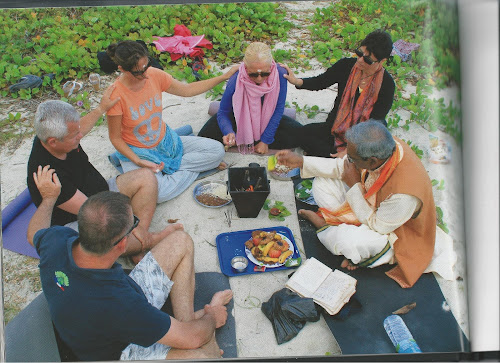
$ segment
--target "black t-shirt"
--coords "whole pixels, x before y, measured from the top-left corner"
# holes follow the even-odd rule
[[[303,79],[303,85],[299,89],[316,90],[323,90],[337,83],[338,85],[338,93],[334,105],[327,118],[326,123],[333,126],[342,96],[344,91],[351,71],[357,61],[357,58],[343,58],[331,66],[323,73],[317,76]],[[378,96],[377,100],[374,104],[370,117],[379,120],[384,120],[387,114],[391,109],[393,101],[395,89],[395,84],[391,75],[384,68],[384,74],[381,87]],[[359,97],[359,90],[356,96]]]
[[[34,182],[33,173],[37,171],[39,165],[43,166],[48,165],[55,170],[62,186],[61,192],[57,200],[56,205],[57,206],[71,199],[75,194],[78,189],[88,197],[102,191],[109,190],[107,182],[88,160],[88,156],[80,146],[76,149],[68,153],[66,160],[60,160],[48,152],[42,144],[38,137],[35,137],[28,163],[27,185],[34,204],[38,207],[42,200],[41,196]],[[54,208],[51,225],[63,225],[77,220],[77,216],[67,212],[59,208]]]

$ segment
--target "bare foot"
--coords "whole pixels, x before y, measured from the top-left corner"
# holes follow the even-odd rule
[[[228,289],[227,290],[219,291],[213,295],[212,299],[211,300],[210,305],[214,306],[221,305],[223,306],[228,304],[232,298],[233,294],[232,290]],[[204,309],[200,309],[194,313],[194,319],[198,319],[202,318],[205,314],[205,310]]]
[[[222,358],[223,351],[219,346],[217,342],[216,343],[215,333],[214,333],[211,340],[199,349],[201,349],[205,353],[207,358]]]
[[[357,266],[352,264],[348,259],[344,259],[341,264],[342,269],[343,268],[346,268],[351,271],[356,269],[359,267]]]
[[[228,304],[231,300],[233,296],[233,294],[232,290],[228,289],[227,290],[219,291],[213,295],[210,304],[212,306],[222,305],[223,306]]]
[[[217,168],[217,169],[221,171],[226,169],[228,168],[228,164],[223,161],[222,161]]]
[[[326,225],[326,223],[324,219],[314,212],[310,210],[300,209],[298,212],[298,214],[313,224],[316,228],[320,228]]]

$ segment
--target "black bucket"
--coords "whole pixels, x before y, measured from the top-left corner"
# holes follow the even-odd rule
[[[237,211],[238,216],[241,218],[253,218],[257,217],[266,199],[270,192],[270,184],[267,178],[267,171],[265,167],[244,167],[240,168],[228,168],[228,189]],[[247,191],[250,187],[254,187],[254,191]]]

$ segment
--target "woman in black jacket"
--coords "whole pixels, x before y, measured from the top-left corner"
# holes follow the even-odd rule
[[[283,64],[289,74],[283,76],[298,89],[316,90],[322,90],[338,83],[338,92],[334,105],[325,122],[308,124],[299,129],[300,135],[296,135],[302,149],[309,155],[326,157],[333,156],[341,156],[345,154],[345,144],[344,135],[346,130],[357,123],[372,119],[379,120],[386,125],[385,118],[392,106],[395,88],[395,84],[392,77],[383,67],[392,50],[392,39],[386,31],[376,30],[371,33],[362,41],[360,47],[354,51],[359,58],[343,58],[327,69],[324,73],[317,76],[303,79],[295,77],[290,68]]]

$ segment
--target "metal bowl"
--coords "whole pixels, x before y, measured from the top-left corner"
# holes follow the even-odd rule
[[[193,196],[196,202],[201,205],[205,207],[212,208],[219,208],[227,205],[232,202],[231,196],[228,193],[227,196],[228,201],[226,203],[219,205],[211,205],[205,204],[198,200],[197,197],[198,196],[205,193],[209,193],[217,188],[221,188],[221,185],[225,189],[227,194],[227,187],[226,182],[218,181],[203,181],[196,185],[193,191]]]
[[[235,256],[237,257],[233,257],[231,261],[231,265],[234,271],[237,272],[244,272],[246,269],[248,265],[248,260],[246,257],[242,256]]]
[[[299,175],[300,173],[300,168],[295,168],[290,170],[286,173],[279,173],[274,170],[270,171],[269,172],[270,176],[275,179],[277,180],[286,181],[290,180],[295,176]]]

